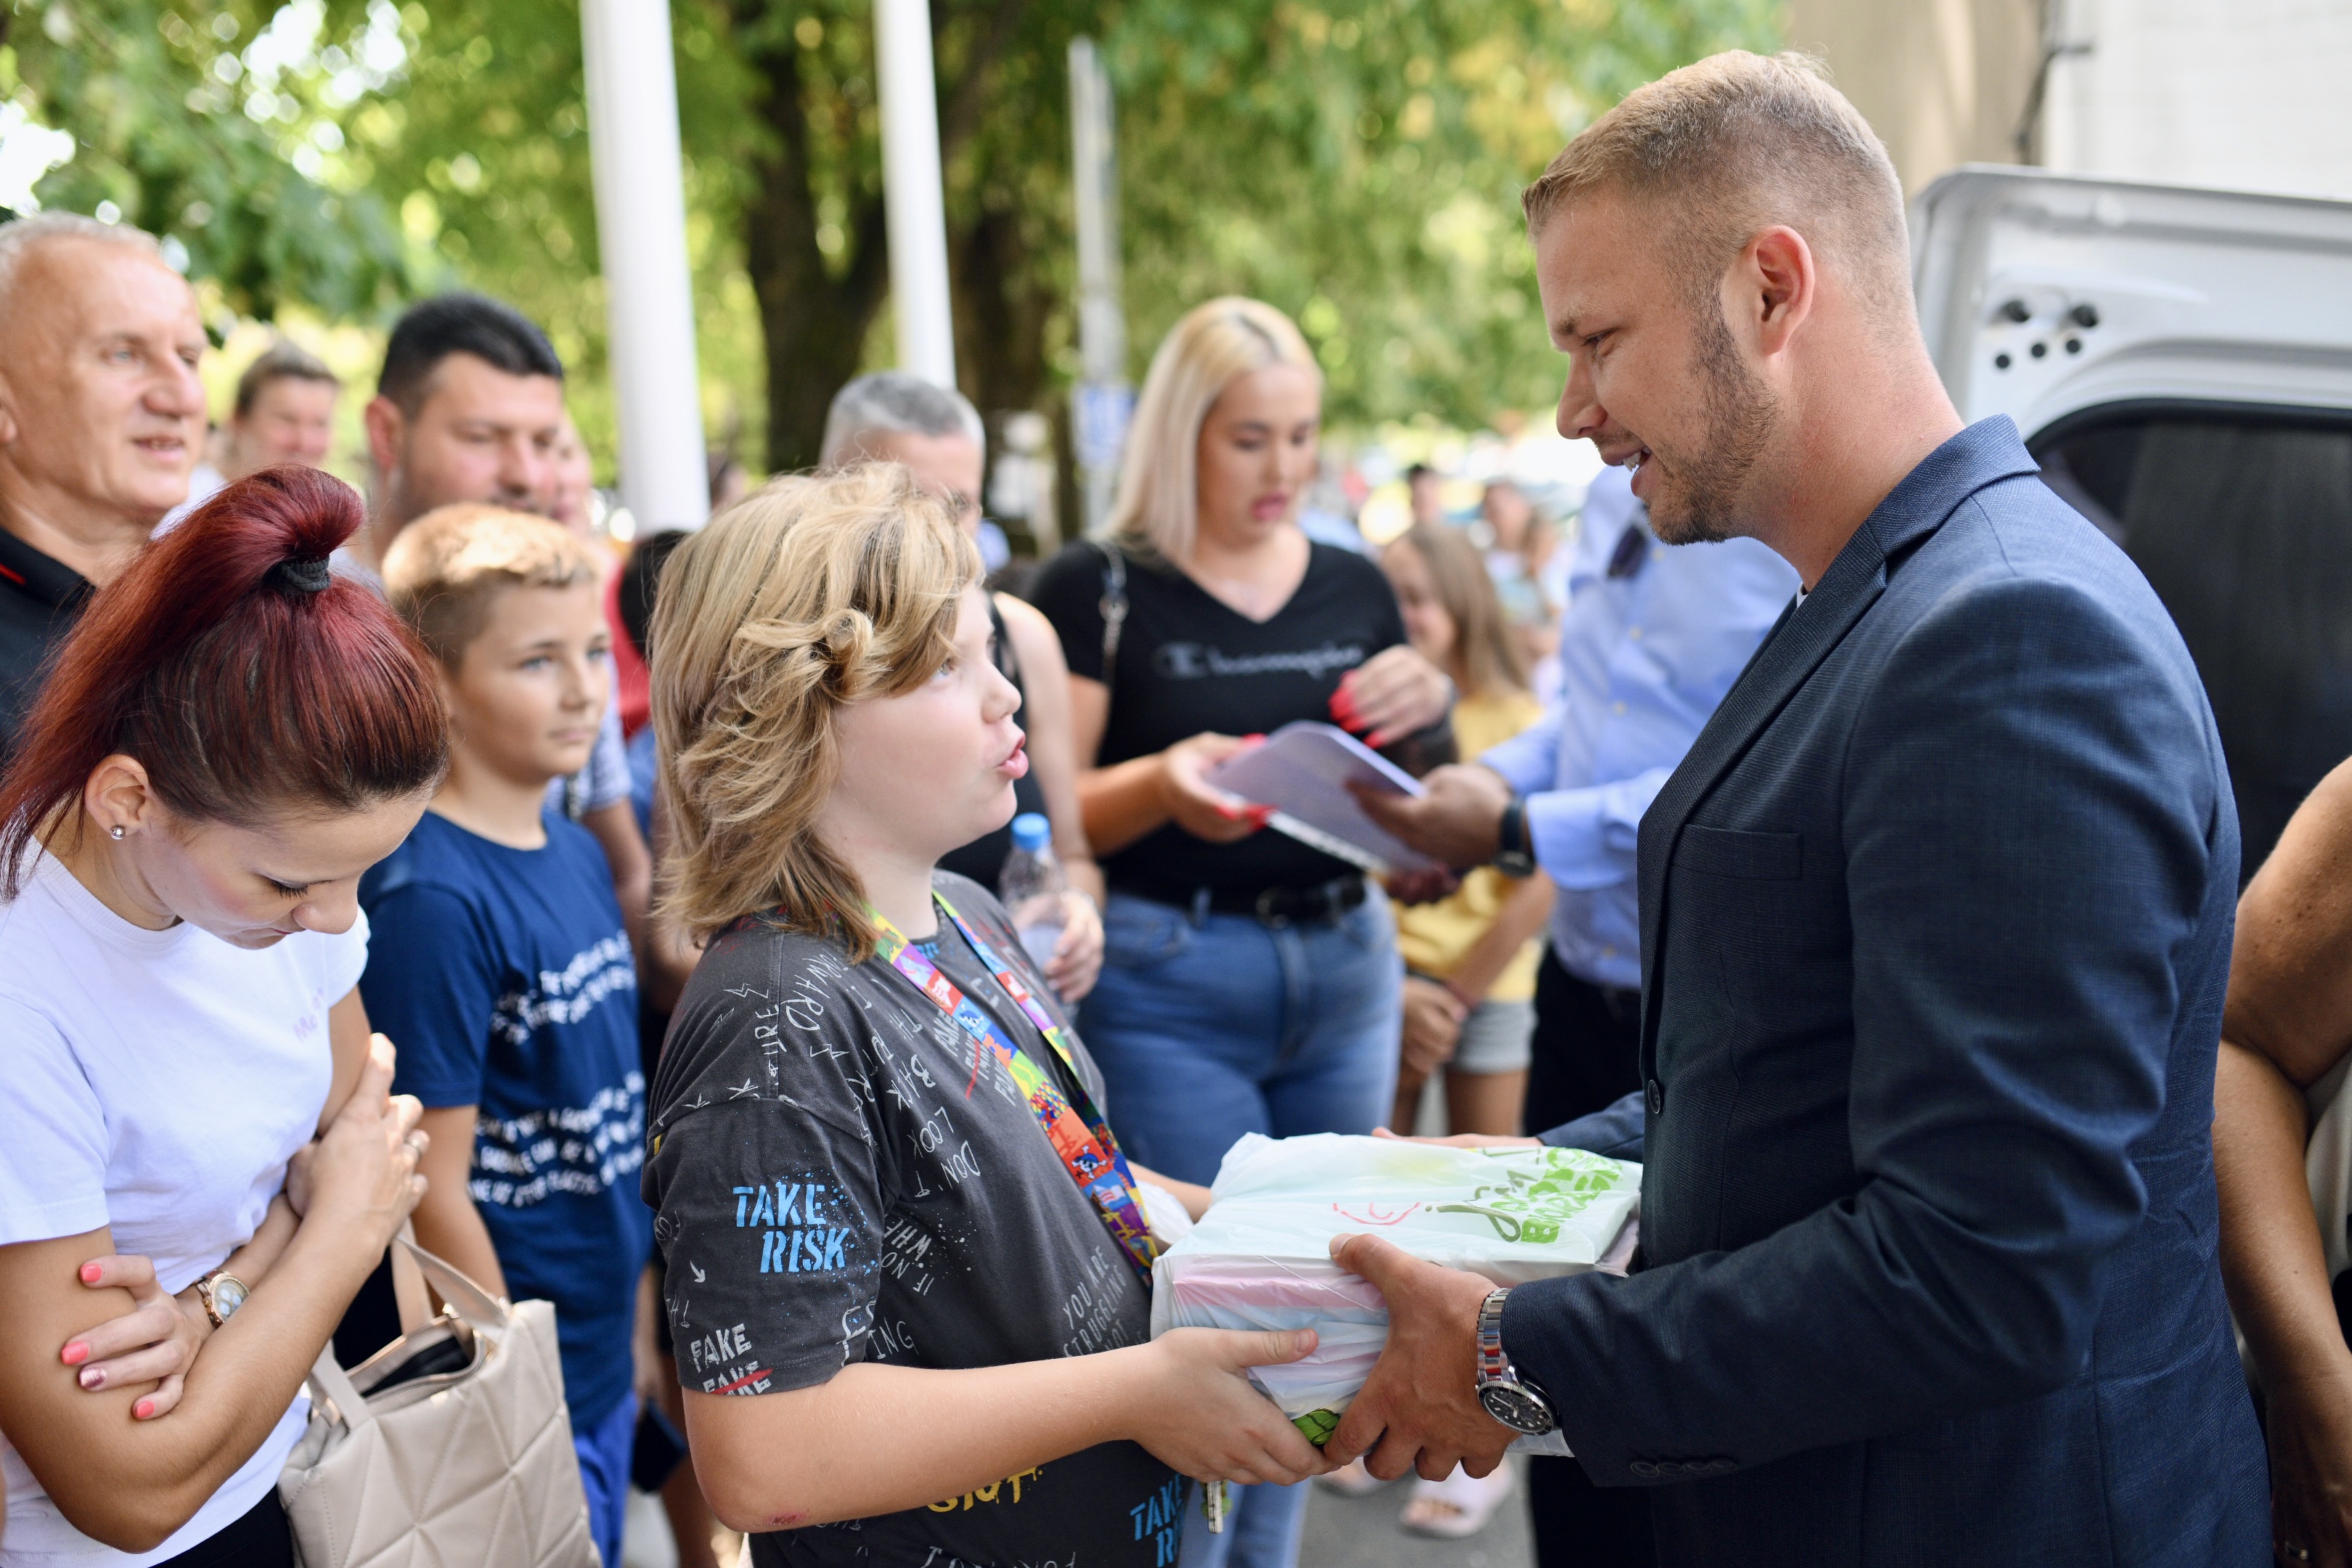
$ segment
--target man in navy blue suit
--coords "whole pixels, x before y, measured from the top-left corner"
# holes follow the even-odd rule
[[[1964,426],[1939,384],[1915,321],[1899,183],[1867,123],[1802,59],[1729,54],[1636,91],[1570,144],[1526,197],[1548,325],[1572,361],[1559,426],[1629,468],[1661,542],[1753,536],[1785,557],[1805,584],[1643,819],[1638,838],[1643,984],[1640,1093],[1543,1138],[1644,1162],[1640,1253],[1630,1278],[1588,1273],[1502,1291],[1360,1236],[1337,1244],[1339,1260],[1381,1287],[1393,1315],[1388,1350],[1326,1450],[1386,1476],[1492,1466],[1515,1433],[1557,1427],[1597,1484],[1649,1488],[1665,1564],[2255,1564],[2269,1556],[2263,1451],[2234,1352],[2216,1261],[2211,1090],[2236,894],[2239,840],[2221,751],[2196,670],[2160,604],[2126,557],[2047,489],[2009,420]],[[1380,809],[1393,830],[1461,866],[1525,852],[1507,784],[1468,766],[1433,774],[1425,798]]]

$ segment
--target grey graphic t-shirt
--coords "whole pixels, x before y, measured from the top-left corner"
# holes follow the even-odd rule
[[[911,984],[877,959],[852,967],[835,945],[751,919],[712,942],[674,1015],[652,1100],[652,1149],[642,1184],[667,1265],[667,1303],[683,1384],[719,1394],[758,1395],[819,1384],[858,1361],[934,1369],[985,1366],[1107,1351],[1148,1339],[1149,1294],[1063,1166],[1007,1072]],[[755,1564],[1087,1564],[1160,1568],[1175,1563],[1183,1482],[1138,1445],[1097,1447],[906,1512],[754,1537]],[[933,961],[1066,1087],[1067,1072],[943,917]],[[1054,1005],[996,901],[973,883],[942,872],[936,885],[985,941]],[[1101,1079],[1080,1048],[1085,1088],[1101,1104]]]

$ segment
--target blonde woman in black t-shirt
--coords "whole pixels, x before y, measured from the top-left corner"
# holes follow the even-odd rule
[[[1119,1138],[1140,1158],[1186,1182],[1207,1183],[1240,1135],[1368,1131],[1387,1118],[1394,1080],[1402,969],[1382,897],[1353,866],[1265,827],[1267,814],[1208,787],[1203,773],[1264,734],[1297,719],[1340,723],[1374,745],[1434,762],[1449,748],[1450,682],[1410,647],[1391,588],[1369,559],[1308,541],[1296,519],[1316,467],[1322,383],[1313,355],[1287,317],[1257,300],[1222,298],[1189,312],[1158,350],[1138,405],[1108,541],[1072,544],[1042,574],[1033,599],[1056,626],[1069,664],[1083,817],[1108,885],[1105,968],[1079,1018],[1109,1089]],[[1186,1562],[1283,1568],[1295,1560],[1304,1491],[1255,1488],[1241,1500],[1236,1526]]]

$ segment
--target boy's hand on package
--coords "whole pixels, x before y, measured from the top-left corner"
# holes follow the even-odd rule
[[[1458,1463],[1475,1478],[1492,1473],[1516,1435],[1487,1413],[1476,1394],[1476,1321],[1482,1303],[1495,1287],[1480,1276],[1437,1267],[1370,1236],[1335,1237],[1330,1248],[1335,1262],[1380,1289],[1391,1317],[1387,1342],[1370,1375],[1323,1449],[1335,1467],[1362,1456],[1374,1477],[1394,1480],[1412,1469],[1429,1481],[1444,1480]]]
[[[1247,1367],[1291,1363],[1311,1353],[1318,1340],[1312,1331],[1236,1331],[1189,1328],[1171,1331],[1138,1350],[1151,1358],[1154,1369],[1142,1394],[1135,1440],[1171,1468],[1194,1479],[1289,1485],[1335,1468],[1246,1376]]]
[[[89,1260],[77,1272],[81,1283],[93,1289],[123,1289],[132,1296],[133,1310],[76,1336],[62,1347],[60,1360],[76,1369],[78,1385],[91,1393],[153,1381],[157,1386],[133,1405],[133,1419],[150,1420],[167,1414],[182,1400],[184,1375],[210,1331],[210,1321],[191,1287],[184,1300],[164,1293],[156,1279],[151,1260],[143,1256],[116,1255]]]

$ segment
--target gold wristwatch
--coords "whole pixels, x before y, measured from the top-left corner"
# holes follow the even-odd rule
[[[219,1268],[198,1279],[194,1287],[214,1328],[218,1329],[244,1304],[249,1294],[247,1285]]]

